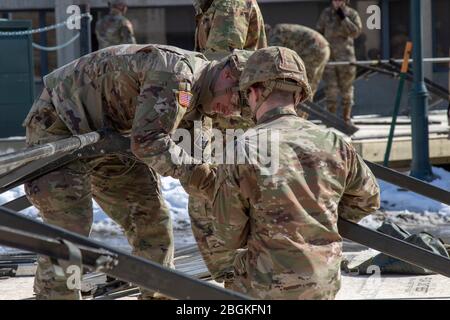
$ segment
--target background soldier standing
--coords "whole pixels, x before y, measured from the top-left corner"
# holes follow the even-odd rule
[[[134,35],[133,27],[130,21],[124,16],[127,10],[127,6],[125,0],[114,0],[109,2],[110,10],[109,14],[100,19],[96,24],[95,30],[99,45],[99,49],[121,44],[135,44],[136,42]]]
[[[225,241],[225,245],[232,249],[243,249],[236,257],[234,264],[235,277],[231,288],[259,299],[333,299],[340,287],[340,265],[342,254],[342,241],[337,228],[338,215],[356,221],[378,208],[380,204],[379,189],[376,179],[352,146],[337,135],[297,116],[294,108],[296,104],[309,98],[310,90],[303,63],[294,51],[280,47],[270,47],[257,51],[250,57],[241,77],[240,88],[247,95],[257,126],[252,131],[259,147],[262,138],[269,144],[276,143],[274,147],[256,151],[255,159],[263,157],[261,162],[236,165],[223,165],[218,167],[216,192],[213,207],[218,235]],[[278,162],[278,170],[267,171],[268,162]],[[258,146],[250,146],[248,139],[241,148],[254,151]],[[277,131],[279,139],[269,139]]]
[[[183,119],[193,121],[202,119],[204,113],[210,114],[216,112],[208,107],[217,105],[227,114],[236,108],[232,104],[234,93],[229,92],[228,88],[238,86],[238,78],[231,77],[230,57],[217,62],[208,62],[202,54],[169,46],[147,45],[120,45],[101,50],[82,57],[54,71],[44,78],[45,87],[40,97],[36,100],[24,122],[28,147],[102,129],[109,128],[123,134],[131,134],[131,148],[133,153],[122,153],[75,161],[62,168],[27,183],[25,189],[28,198],[39,211],[44,221],[84,235],[89,235],[92,222],[92,197],[103,210],[124,229],[135,254],[169,267],[173,267],[173,239],[171,218],[162,197],[158,174],[180,179],[188,192],[202,191],[215,173],[206,165],[191,164],[193,159],[171,139],[171,135]],[[80,299],[80,292],[68,290],[65,278],[56,277],[50,258],[40,256],[34,286],[37,299]],[[214,93],[221,90],[228,93],[218,95]],[[152,293],[144,293],[146,298],[152,297]]]
[[[264,23],[263,18],[256,0],[194,0],[194,5],[197,14],[196,19],[195,50],[202,52],[229,52],[235,49],[256,50],[267,46],[267,42],[264,27]]]
[[[330,61],[356,61],[354,45],[354,38],[358,37],[362,29],[361,19],[356,11],[346,5],[349,0],[332,0],[332,5],[323,11],[317,23],[317,30],[324,35],[330,44],[331,48],[331,54]],[[343,118],[347,123],[351,123],[351,112],[354,101],[354,91],[353,84],[356,74],[356,66],[347,65],[343,66],[327,66],[324,73],[325,89],[327,107],[330,112],[335,113],[337,109],[337,100],[340,91],[342,96]]]
[[[263,18],[256,0],[194,0],[193,2],[197,13],[196,20],[195,49],[204,53],[211,58],[227,55],[235,49],[254,50],[267,46],[267,42]],[[211,215],[206,213],[211,211],[210,204],[205,200],[190,196],[189,201],[189,211],[193,233],[204,260],[213,278],[217,281],[222,282],[232,277],[231,267],[235,252],[223,247],[223,241],[216,237],[211,219]],[[213,127],[219,129],[225,134],[226,129],[248,128],[255,124],[247,117],[233,117],[227,118],[217,115],[209,124],[209,130]],[[249,54],[242,52],[236,66],[242,69]]]
[[[330,56],[330,50],[328,41],[318,32],[310,28],[301,25],[293,24],[277,24],[271,31],[269,36],[269,45],[286,47],[295,51],[303,60],[306,68],[307,75],[311,88],[313,98],[317,89]],[[307,113],[297,110],[300,116],[307,118]]]

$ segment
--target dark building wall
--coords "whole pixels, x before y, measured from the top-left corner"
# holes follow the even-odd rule
[[[263,15],[265,22],[273,26],[278,23],[291,23],[300,24],[314,28],[321,11],[329,4],[325,2],[301,2],[297,3],[287,2],[281,2],[277,3],[263,3],[259,5]]]
[[[174,7],[169,7],[165,8],[166,14],[166,21],[167,43],[171,45],[177,46],[189,50],[193,50],[194,46],[195,26],[195,11],[193,6],[178,6]]]
[[[127,15],[135,25],[138,43],[157,43],[174,45],[186,49],[193,49],[194,43],[195,19],[195,13],[192,5],[180,5],[182,6],[135,8],[130,8]],[[314,27],[322,10],[329,5],[329,1],[314,1],[286,2],[281,1],[274,3],[259,3],[266,23],[273,25],[279,23],[296,23]],[[356,91],[356,101],[355,114],[368,113],[382,113],[386,114],[391,112],[397,81],[384,76],[376,76],[367,81],[360,81],[355,85]],[[404,45],[409,36],[409,0],[390,0],[389,44],[391,48],[391,57],[402,57]],[[433,29],[433,56],[449,56],[449,41],[448,14],[450,10],[450,0],[433,0],[433,21],[424,21],[425,24],[432,23]],[[358,59],[377,58],[368,54],[372,48],[374,53],[377,48],[381,50],[381,44],[374,33],[379,31],[366,31],[366,40],[362,37],[355,41]],[[448,63],[434,66],[433,79],[443,86],[448,88]],[[352,0],[350,5],[358,10],[365,25],[367,17],[366,11],[367,5],[377,1],[367,0]],[[23,19],[32,20],[34,29],[39,26],[37,12],[16,12],[12,14],[13,19]],[[35,76],[40,76],[40,56],[42,52],[33,49],[35,65]],[[56,67],[56,56],[54,52],[49,52],[49,72]],[[98,17],[107,12],[106,8],[92,9],[94,17],[94,25]],[[47,45],[52,46],[56,44],[54,31],[47,33]],[[47,11],[47,24],[54,24],[54,15],[52,11]],[[406,108],[408,101],[406,94],[403,99],[402,108]],[[97,49],[95,37],[93,33],[93,49]],[[34,35],[33,40],[38,43],[40,36]],[[159,18],[154,16],[154,12],[159,12]],[[152,24],[146,21],[154,17]]]

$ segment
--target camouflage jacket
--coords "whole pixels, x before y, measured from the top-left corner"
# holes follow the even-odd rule
[[[215,0],[205,12],[200,12],[197,16],[197,23],[195,39],[195,45],[196,51],[205,52],[203,51],[221,52],[225,51],[230,52],[234,49],[256,50],[267,46],[267,42],[265,32],[263,18],[256,0]]]
[[[136,42],[134,35],[133,27],[130,21],[120,13],[114,11],[101,19],[96,23],[95,30],[99,45],[99,49],[105,48],[111,46],[123,44],[135,44]]]
[[[231,249],[248,248],[235,260],[236,286],[241,291],[259,299],[333,299],[340,286],[340,268],[342,241],[337,228],[338,215],[356,221],[378,208],[380,204],[379,189],[376,179],[352,146],[337,135],[298,117],[290,110],[279,108],[264,114],[254,129],[258,139],[274,132],[279,132],[278,140],[272,138],[271,143],[278,141],[279,149],[268,147],[266,151],[272,163],[278,161],[278,170],[272,174],[265,172],[267,166],[260,164],[223,165],[218,167],[216,188],[213,208],[218,236],[225,241],[225,245]],[[246,146],[247,151],[253,149]]]
[[[303,25],[291,24],[277,24],[272,30],[270,34],[269,41],[269,46],[281,46],[289,48],[297,52],[299,55],[305,62],[314,59],[321,52],[328,49],[329,45],[328,42],[323,35],[316,31]]]
[[[331,6],[327,8],[321,13],[316,28],[319,32],[323,34],[330,44],[331,48],[331,56],[330,60],[351,60],[355,59],[354,38],[357,38],[360,34],[362,30],[362,23],[357,11],[347,6],[346,5],[343,9],[346,18],[342,21]]]
[[[84,56],[54,71],[44,78],[44,84],[51,95],[57,114],[73,134],[85,133],[106,127],[114,129],[123,134],[131,134],[132,151],[140,158],[162,175],[170,175],[176,178],[183,174],[183,167],[178,165],[182,160],[185,165],[190,156],[172,141],[171,135],[179,125],[182,119],[201,120],[201,115],[197,109],[197,99],[201,89],[200,76],[209,63],[202,54],[183,50],[175,47],[159,45],[121,45],[104,49]],[[35,110],[30,110],[27,120],[33,116]]]

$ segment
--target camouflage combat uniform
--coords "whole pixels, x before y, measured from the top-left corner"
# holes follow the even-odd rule
[[[322,77],[323,72],[330,56],[330,49],[327,40],[318,32],[310,28],[301,25],[291,24],[277,24],[271,31],[268,41],[270,46],[281,46],[289,48],[295,51],[301,57],[305,64],[307,75],[313,94],[315,93]]]
[[[28,198],[39,210],[45,221],[85,235],[89,234],[92,221],[92,196],[110,217],[123,227],[135,254],[171,267],[173,263],[173,239],[170,216],[161,194],[158,174],[173,176],[189,183],[193,177],[200,180],[202,176],[189,165],[182,165],[190,156],[171,140],[171,135],[183,120],[201,120],[202,115],[198,111],[196,100],[202,89],[201,79],[209,63],[203,55],[168,46],[148,45],[121,45],[104,49],[82,57],[44,77],[45,88],[41,96],[33,105],[24,123],[26,127],[27,144],[30,146],[110,127],[122,134],[131,134],[131,150],[138,159],[131,154],[107,155],[93,159],[78,160],[56,171],[27,183],[25,187]],[[45,257],[40,257],[35,283],[35,288],[38,298],[63,299],[79,298],[79,293],[68,290],[64,279],[57,279],[49,259]]]
[[[342,241],[337,228],[338,215],[356,221],[380,206],[379,189],[376,179],[354,149],[341,137],[330,131],[321,128],[297,116],[294,105],[310,98],[311,92],[304,63],[295,51],[287,48],[274,46],[256,51],[248,59],[240,78],[239,90],[246,92],[252,87],[250,100],[253,115],[257,118],[257,126],[246,132],[243,138],[234,144],[236,156],[245,155],[246,163],[218,166],[213,206],[216,232],[230,249],[241,249],[234,260],[234,281],[230,288],[260,299],[333,299],[340,287],[340,264],[342,253]]]
[[[99,49],[102,49],[111,46],[123,44],[135,44],[136,42],[134,34],[133,27],[130,21],[118,10],[113,8],[110,13],[99,20],[96,24],[95,30],[99,45]]]
[[[209,57],[217,53],[227,54],[235,49],[254,51],[261,48],[267,47],[267,41],[264,24],[264,20],[256,0],[195,0],[194,3],[197,13],[196,19],[195,50],[203,53]],[[227,129],[246,128],[252,127],[254,123],[241,117],[237,117],[225,118],[220,116],[216,116],[213,122],[213,127],[223,130]]]
[[[195,49],[204,53],[208,56],[217,53],[227,54],[234,49],[255,50],[267,46],[263,18],[256,0],[195,0],[194,4],[197,13],[196,20]],[[232,275],[230,271],[235,252],[225,249],[222,241],[215,236],[210,214],[206,214],[212,210],[210,204],[205,200],[189,196],[189,211],[193,233],[206,264],[214,279],[221,281]],[[226,129],[243,128],[249,128],[255,124],[247,117],[239,117],[225,118],[218,115],[214,117],[212,127],[220,129],[225,135]]]
[[[335,10],[331,7],[326,8],[322,13],[317,24],[317,30],[325,36],[329,43],[331,48],[331,54],[330,61],[356,61],[355,57],[354,38],[358,37],[362,29],[362,23],[357,11],[347,6],[342,9],[346,17],[343,20],[338,16]],[[340,91],[342,96],[343,118],[346,121],[350,121],[351,115],[351,109],[354,103],[354,91],[353,84],[356,74],[356,66],[344,65],[346,66],[326,66],[324,74],[325,88],[327,108],[331,112],[335,113],[337,108],[337,100]]]
[[[278,171],[271,175],[263,173],[264,166],[256,164],[228,165],[219,167],[217,173],[218,185],[213,207],[218,235],[230,249],[243,249],[237,256],[234,262],[235,281],[230,288],[259,299],[333,299],[340,287],[340,265],[342,254],[342,241],[337,228],[338,215],[356,221],[379,207],[379,188],[373,175],[354,149],[339,136],[297,116],[292,109],[276,108],[262,115],[255,128],[256,134],[263,138],[260,132],[270,130],[279,132],[279,162]]]
[[[267,46],[264,24],[263,18],[256,0],[213,0],[208,8],[196,6],[197,12],[197,26],[195,38],[195,49],[202,52],[209,51],[216,52],[231,51],[235,49],[255,50]]]

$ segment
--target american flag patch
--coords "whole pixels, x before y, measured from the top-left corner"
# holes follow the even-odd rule
[[[181,106],[185,108],[188,108],[190,104],[192,98],[192,94],[190,92],[186,91],[179,91],[178,94],[178,101]]]

